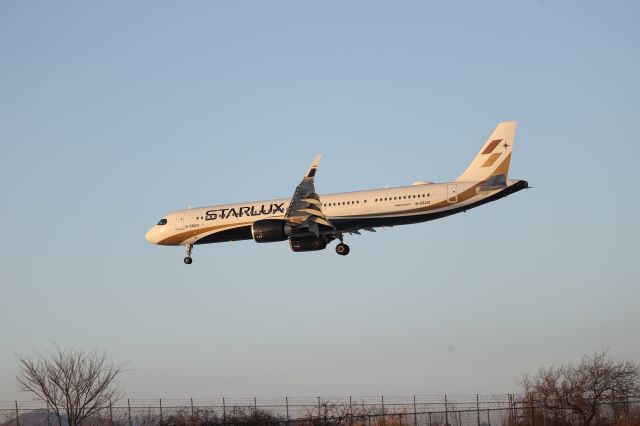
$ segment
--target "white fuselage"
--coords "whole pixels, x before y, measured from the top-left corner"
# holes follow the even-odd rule
[[[506,195],[522,188],[515,189],[514,185],[525,181],[507,180],[507,187],[483,192],[480,186],[482,182],[457,182],[434,184],[420,182],[410,186],[321,195],[322,210],[331,223],[335,224],[339,231],[348,232],[351,228],[358,229],[422,222],[462,211],[488,201],[506,190],[512,189]],[[178,211],[165,216],[166,224],[153,226],[145,237],[152,243],[163,245],[183,245],[251,239],[250,227],[255,220],[283,218],[291,200],[285,198],[268,200],[194,208]]]

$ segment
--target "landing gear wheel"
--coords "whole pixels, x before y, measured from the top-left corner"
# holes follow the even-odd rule
[[[349,254],[350,250],[349,246],[341,242],[336,247],[336,252],[338,255],[345,256]]]
[[[192,263],[191,252],[192,254],[193,245],[191,244],[186,244],[186,255],[187,255],[184,259],[184,263],[188,265]]]

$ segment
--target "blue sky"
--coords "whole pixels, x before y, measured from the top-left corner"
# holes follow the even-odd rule
[[[16,391],[17,356],[49,349],[51,342],[79,348],[103,347],[118,361],[131,361],[122,382],[131,398],[250,396],[504,393],[518,390],[515,379],[544,365],[579,359],[585,353],[607,349],[612,357],[640,360],[638,252],[640,206],[636,195],[640,104],[639,7],[637,2],[211,2],[7,2],[0,2],[0,182],[4,233],[0,255],[0,400],[29,399]],[[534,188],[495,203],[439,221],[348,238],[352,253],[344,259],[332,251],[294,255],[285,244],[258,245],[251,241],[196,247],[193,266],[183,265],[183,249],[151,246],[143,235],[165,213],[185,207],[290,196],[316,152],[324,155],[315,184],[320,193],[405,185],[417,180],[453,180],[469,163],[498,121],[519,120],[511,177],[527,179]]]

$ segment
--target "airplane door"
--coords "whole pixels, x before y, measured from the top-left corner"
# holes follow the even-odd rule
[[[179,213],[176,218],[176,230],[181,230],[185,229],[184,222],[184,213]]]
[[[457,184],[449,184],[447,188],[448,188],[448,194],[447,198],[449,203],[455,203],[458,201],[457,194]]]

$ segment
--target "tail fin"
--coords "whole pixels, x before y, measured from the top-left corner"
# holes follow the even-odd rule
[[[507,179],[511,156],[511,152],[513,148],[517,123],[516,121],[499,123],[480,151],[462,175],[456,181],[482,181],[490,178],[493,176],[501,176],[500,180]]]

